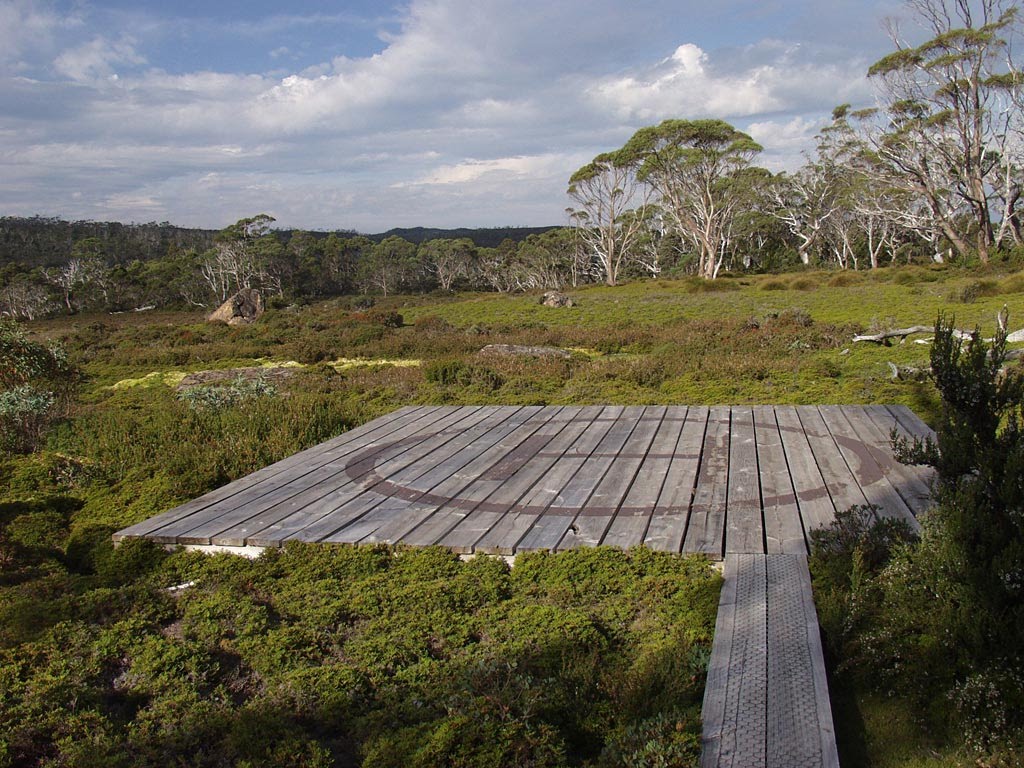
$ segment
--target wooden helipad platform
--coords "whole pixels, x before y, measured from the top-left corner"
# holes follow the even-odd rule
[[[143,537],[170,544],[237,549],[279,546],[290,540],[359,543],[440,544],[458,552],[511,553],[603,544],[700,553],[724,560],[725,578],[705,692],[702,768],[835,768],[838,764],[822,654],[806,561],[808,532],[829,524],[838,510],[869,503],[916,526],[915,515],[928,504],[929,472],[895,462],[889,444],[890,430],[923,438],[931,433],[907,408],[890,406],[594,407],[407,407],[229,484],[202,497],[117,533],[114,538]]]
[[[892,428],[911,435],[927,435],[927,427],[906,408],[890,406],[555,407],[406,407],[116,534],[114,538],[143,537],[169,544],[229,547],[274,547],[290,540],[359,543],[440,544],[458,552],[502,553],[604,544],[625,547],[642,544],[657,550],[702,553],[714,558],[741,553],[807,553],[807,533],[832,521],[835,511],[870,502],[885,514],[913,521],[928,497],[928,475],[921,469],[901,465],[892,458],[888,435]]]

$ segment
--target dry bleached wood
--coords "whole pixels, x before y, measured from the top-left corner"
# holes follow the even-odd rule
[[[867,341],[884,344],[888,344],[888,339],[893,338],[899,338],[903,341],[909,335],[921,333],[930,333],[934,332],[934,326],[917,325],[905,328],[886,331],[875,334],[859,335],[853,338],[853,342],[858,342]]]
[[[862,342],[866,341],[888,345],[891,338],[900,338],[902,344],[907,336],[922,333],[933,333],[934,326],[916,325],[905,328],[889,330],[874,334],[857,335],[853,338],[853,342]],[[1019,330],[1006,334],[1006,342],[1011,343],[1017,343],[1024,342],[1024,328]],[[954,328],[952,333],[957,339],[964,340],[972,339],[972,333]],[[1005,330],[1005,315],[1001,312],[997,317],[997,321],[1001,330]],[[930,343],[930,340],[917,340],[917,343]],[[994,339],[988,338],[983,340],[990,344]]]

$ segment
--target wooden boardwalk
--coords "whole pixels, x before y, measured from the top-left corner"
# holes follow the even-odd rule
[[[888,444],[892,427],[909,436],[927,434],[927,428],[907,408],[891,406],[736,406],[438,407],[406,407],[115,534],[115,539],[142,537],[168,544],[226,547],[275,547],[290,540],[353,543],[439,544],[461,553],[511,554],[532,550],[557,550],[602,544],[626,548],[642,544],[657,550],[705,554],[717,560],[731,554],[807,554],[807,532],[830,523],[837,511],[858,504],[876,504],[883,514],[912,521],[928,500],[928,474],[894,461]]]
[[[423,407],[402,409],[115,534],[115,539],[143,537],[167,544],[247,549],[279,546],[290,540],[348,543],[440,544],[457,552],[502,554],[601,545],[647,547],[724,559],[724,583],[705,692],[702,768],[837,768],[838,762],[819,634],[806,560],[809,531],[828,525],[837,512],[855,505],[874,504],[882,514],[915,522],[929,500],[929,472],[895,462],[888,442],[891,429],[907,436],[928,437],[929,429],[906,408],[893,406],[551,407]]]
[[[838,768],[838,757],[819,632],[805,555],[727,555],[724,582],[702,709],[703,727],[702,768]]]

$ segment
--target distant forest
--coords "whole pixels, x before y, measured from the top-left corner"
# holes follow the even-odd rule
[[[59,218],[35,216],[27,217],[0,217],[0,269],[12,264],[35,267],[51,267],[66,264],[76,253],[75,246],[79,241],[94,239],[102,243],[104,252],[114,265],[163,258],[187,250],[205,251],[213,246],[217,230],[181,227],[166,222],[130,223],[83,221],[67,221]],[[496,247],[507,239],[517,243],[534,234],[541,234],[556,227],[517,227],[444,229],[417,227],[413,228],[395,228],[383,233],[363,235],[376,244],[393,235],[416,244],[438,239],[469,239],[478,247]],[[343,238],[360,236],[355,230],[316,231],[288,230],[277,229],[273,233],[286,244],[295,234],[308,234],[315,238],[325,238],[332,234]]]
[[[367,236],[347,229],[331,232],[272,229],[273,217],[262,215],[240,221],[220,231],[177,227],[167,222],[138,224],[13,217],[0,217],[0,316],[31,320],[59,313],[124,310],[159,307],[214,307],[243,287],[261,288],[272,299],[291,301],[360,293],[419,292],[462,289],[509,290],[561,285],[557,262],[564,259],[570,245],[566,230],[558,227],[461,229],[407,228]]]

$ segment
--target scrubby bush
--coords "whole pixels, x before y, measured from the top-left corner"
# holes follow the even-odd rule
[[[522,573],[498,559],[482,557],[464,563],[446,550],[292,544],[251,561],[230,555],[169,554],[144,541],[103,549],[92,533],[73,572],[54,570],[48,590],[0,586],[0,610],[7,629],[0,636],[0,765],[252,766],[535,766],[696,765],[699,748],[699,706],[720,581],[705,561],[643,550],[628,553],[607,549],[524,556]]]
[[[63,349],[56,345],[47,346],[29,340],[18,325],[11,320],[0,320],[0,452],[28,453],[40,446],[47,429],[53,420],[66,414],[73,390],[78,381],[78,372],[70,365]]]
[[[426,380],[443,387],[472,387],[485,391],[493,391],[499,389],[504,383],[503,377],[491,368],[483,365],[467,363],[460,360],[443,360],[430,363],[423,369]]]
[[[854,510],[841,517],[830,530],[814,536],[812,561],[818,604],[829,645],[845,659],[839,668],[853,671],[863,682],[910,700],[934,726],[952,738],[991,755],[1017,754],[1024,745],[1024,712],[1017,680],[1024,661],[1024,377],[1019,367],[1004,368],[1006,357],[1005,333],[1000,331],[990,346],[976,332],[964,342],[949,321],[938,318],[930,363],[943,406],[935,441],[893,439],[902,460],[934,466],[937,476],[933,509],[923,517],[920,541],[912,543],[888,521],[875,521],[863,510]]]
[[[247,401],[262,397],[271,397],[277,394],[277,388],[262,378],[251,378],[239,377],[229,384],[200,385],[187,388],[178,393],[178,398],[194,410],[218,410],[237,406]]]

